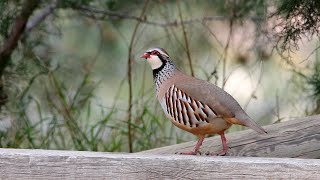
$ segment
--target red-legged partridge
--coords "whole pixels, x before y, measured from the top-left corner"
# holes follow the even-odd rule
[[[141,57],[146,59],[153,70],[154,82],[157,97],[166,115],[174,125],[197,136],[198,137],[198,141],[193,151],[181,153],[179,154],[187,154],[196,155],[199,151],[201,145],[206,135],[219,134],[221,137],[223,149],[220,153],[213,155],[225,155],[228,149],[224,132],[226,130],[233,124],[237,124],[249,127],[261,134],[265,134],[267,132],[250,118],[234,98],[222,89],[217,86],[207,82],[187,75],[179,71],[172,62],[167,52],[161,48],[151,48],[144,53]]]

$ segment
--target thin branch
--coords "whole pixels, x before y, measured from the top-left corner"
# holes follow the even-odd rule
[[[146,63],[144,63],[143,70],[142,78],[143,76],[143,78],[141,86],[140,94],[141,100],[141,104],[143,108],[144,106],[144,102],[145,92],[145,88],[146,74],[146,68],[147,70],[146,65]]]
[[[29,18],[33,12],[36,8],[39,2],[36,0],[29,0],[24,2],[22,6],[21,12],[17,17],[13,25],[10,33],[7,39],[4,40],[4,43],[2,48],[0,48],[0,106],[5,104],[7,101],[7,95],[5,94],[3,89],[4,83],[2,79],[3,72],[9,63],[12,52],[16,49],[18,42],[23,34],[26,24]]]
[[[231,39],[232,33],[233,21],[234,21],[231,17],[230,22],[230,27],[227,39],[227,41],[222,54],[218,53],[220,54],[220,58],[217,64],[213,70],[210,74],[211,75],[207,78],[209,82],[213,76],[216,76],[217,70],[217,68],[221,61],[223,62],[222,71],[222,89],[224,89],[225,84],[228,78],[226,78],[226,60],[228,53],[228,51]],[[209,32],[218,42],[222,47],[222,43],[219,41],[218,40],[215,35],[210,29],[210,28],[205,25],[205,23],[202,23],[203,26],[207,27],[207,28]],[[217,79],[216,80],[217,82]]]
[[[100,37],[98,38],[100,39],[99,43],[98,47],[99,46],[95,55],[92,59],[87,65],[86,67],[86,71],[91,71],[92,68],[95,64],[98,59],[98,57],[99,57],[103,47],[103,28],[102,28],[100,23],[96,21],[95,21],[97,28],[99,32]]]
[[[222,48],[223,46],[223,45],[214,33],[211,29],[207,24],[203,22],[202,24],[208,31],[212,36],[218,43]]]
[[[7,65],[10,59],[11,58],[9,58],[17,46],[18,42],[20,39],[23,33],[26,26],[26,24],[29,18],[38,5],[38,0],[28,0],[30,1],[25,1],[22,7],[21,13],[20,14],[16,19],[13,26],[8,38],[5,41],[3,46],[0,51],[0,76],[2,76],[3,72],[3,71]]]
[[[26,26],[25,30],[26,32],[30,32],[33,28],[39,24],[48,16],[57,8],[59,1],[57,0],[52,0],[51,3],[50,3],[42,9],[35,15],[30,18],[29,19]]]
[[[191,58],[189,45],[186,31],[184,24],[185,23],[180,24],[182,25],[182,28],[184,40],[187,54],[189,64],[191,73],[191,76],[194,76],[193,65],[192,67],[192,62]],[[177,0],[178,11],[179,11],[180,22],[183,22],[183,19],[181,11],[180,2],[181,1]]]
[[[187,20],[180,21],[176,20],[163,22],[156,21],[152,21],[148,20],[145,16],[140,17],[122,13],[111,11],[104,9],[99,9],[94,7],[86,6],[82,6],[78,7],[72,7],[73,9],[78,10],[85,16],[89,16],[86,13],[95,14],[95,19],[100,20],[105,20],[106,18],[107,17],[117,19],[121,19],[134,20],[145,24],[158,26],[162,27],[177,26],[184,24],[184,25],[191,24],[198,22],[201,23],[209,21],[223,21],[231,18],[232,17],[222,16],[206,16],[199,18],[195,18]],[[263,18],[259,17],[250,17],[248,18],[254,21],[259,20],[263,20]],[[88,17],[92,18],[92,15]]]
[[[127,74],[129,90],[128,106],[128,119],[127,123],[128,129],[128,138],[129,152],[132,153],[133,151],[133,141],[132,143],[133,136],[131,128],[132,110],[132,69],[132,52],[133,46],[138,28],[140,24],[140,22],[138,21],[134,29],[131,39],[128,51],[128,69]],[[141,10],[140,18],[144,17],[144,15],[146,11],[149,0],[146,0],[143,7],[142,12]]]
[[[248,106],[251,101],[252,98],[256,98],[255,94],[256,94],[257,91],[259,86],[261,83],[263,75],[263,61],[261,61],[260,66],[260,71],[259,78],[256,85],[254,90],[252,91],[248,100],[243,107],[243,109],[244,109],[246,110]]]
[[[280,113],[279,98],[278,91],[276,91],[276,96],[275,94],[276,102],[276,106],[275,104],[276,108],[275,106],[276,109],[273,109],[273,115],[275,112],[275,116],[277,117],[277,120],[272,123],[273,124],[279,123],[285,118],[281,117],[283,118],[280,117]]]
[[[227,61],[228,51],[229,47],[232,34],[233,23],[233,19],[230,19],[230,28],[228,37],[226,46],[225,47],[223,55],[224,54],[222,61],[223,62],[222,69],[222,89],[224,89],[226,82],[227,78],[226,80],[226,67]]]
[[[298,63],[300,64],[306,61],[319,49],[320,49],[320,46],[318,46],[306,57],[308,58],[306,58],[300,62]]]
[[[277,121],[280,122],[281,121],[280,114],[279,98],[278,92],[277,90],[276,95],[276,108],[277,106],[276,111]]]
[[[213,50],[214,48],[215,50],[218,54],[220,58],[220,59],[216,65],[214,65],[214,69],[212,70],[210,74],[208,74],[207,79],[207,81],[210,81],[213,76],[215,77],[215,84],[217,84],[218,78],[217,71],[219,63],[223,56],[215,46],[212,46]],[[203,22],[202,25],[207,29],[210,34],[217,42],[220,46],[222,48],[223,48],[223,44],[221,42],[214,33],[211,29],[207,24]]]

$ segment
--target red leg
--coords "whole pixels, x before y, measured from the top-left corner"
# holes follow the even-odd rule
[[[218,134],[221,136],[222,146],[223,146],[223,150],[217,154],[213,153],[209,155],[218,156],[222,156],[226,155],[228,148],[226,141],[226,139],[223,131],[222,133]]]
[[[205,137],[204,136],[200,136],[196,145],[195,146],[193,151],[187,152],[182,152],[178,154],[187,155],[195,155],[199,152],[200,146],[201,146],[203,141]]]

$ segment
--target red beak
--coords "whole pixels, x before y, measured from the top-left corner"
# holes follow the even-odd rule
[[[149,55],[151,54],[145,53],[141,56],[139,57],[147,59],[151,56]]]

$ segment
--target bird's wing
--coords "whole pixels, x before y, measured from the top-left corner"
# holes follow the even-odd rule
[[[236,116],[232,110],[237,108],[229,108],[227,102],[235,103],[240,107],[236,101],[228,94],[218,87],[205,81],[200,80],[193,77],[192,81],[189,80],[176,82],[175,85],[178,89],[187,94],[194,99],[200,102],[208,105],[217,115],[217,116],[221,116],[225,118],[232,118]]]
[[[174,120],[184,124],[184,125],[188,125],[192,126],[203,122],[208,122],[208,119],[212,118],[217,116],[215,111],[206,104],[193,98],[186,93],[182,91],[173,84],[168,90],[165,95],[165,103],[167,114],[171,116]]]
[[[221,116],[227,120],[230,119],[230,123],[243,125],[249,127],[258,132],[263,134],[267,132],[262,128],[246,114],[237,101],[229,94],[217,86],[202,80],[191,77],[185,75],[181,75],[181,79],[175,82],[175,86],[179,89],[187,94],[194,99],[208,105],[216,114],[217,116]]]

